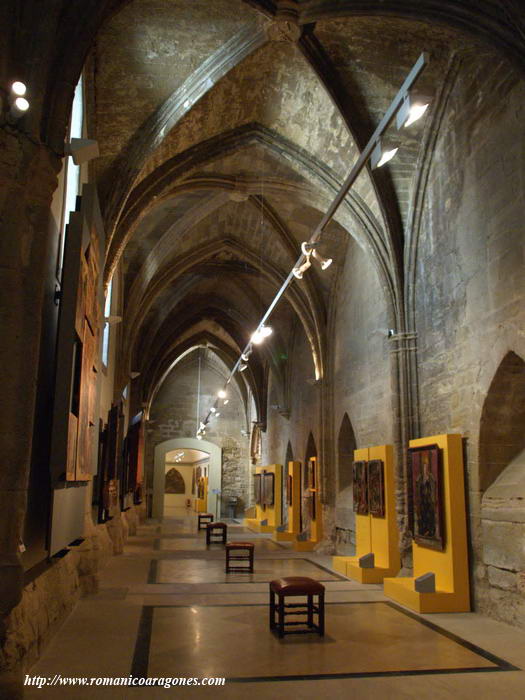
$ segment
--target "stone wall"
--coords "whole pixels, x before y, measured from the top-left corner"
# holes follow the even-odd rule
[[[465,436],[468,475],[469,531],[473,548],[472,566],[476,607],[502,619],[510,620],[505,600],[511,600],[508,575],[494,569],[496,560],[483,554],[488,541],[492,550],[503,545],[502,531],[511,527],[514,549],[521,550],[525,541],[521,526],[482,523],[480,516],[481,495],[489,483],[480,484],[478,450],[483,405],[499,366],[509,350],[525,358],[525,277],[524,273],[525,245],[523,214],[525,203],[525,134],[522,127],[525,114],[525,84],[509,65],[495,56],[488,58],[478,56],[465,59],[451,93],[433,156],[419,241],[415,301],[418,344],[422,436],[455,431]],[[512,621],[525,624],[522,600],[520,605],[513,605]],[[518,596],[517,578],[513,574],[513,596]],[[513,562],[514,568],[523,569],[523,563]]]

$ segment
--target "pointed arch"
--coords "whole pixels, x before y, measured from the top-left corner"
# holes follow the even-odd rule
[[[339,493],[352,485],[352,468],[354,451],[357,447],[356,439],[353,428],[347,413],[345,412],[339,429],[337,443],[337,492]]]
[[[483,405],[480,424],[479,445],[479,488],[483,493],[493,483],[506,467],[525,447],[525,361],[513,351],[509,351],[502,360],[493,378]]]

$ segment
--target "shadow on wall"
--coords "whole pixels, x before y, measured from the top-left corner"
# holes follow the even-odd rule
[[[354,451],[357,447],[354,431],[347,413],[345,413],[342,420],[338,434],[337,453],[337,484],[335,526],[336,553],[343,555],[353,555],[355,551],[355,515],[353,509],[353,487],[352,474]]]
[[[478,569],[478,578],[482,572],[479,597],[480,607],[489,614],[512,624],[525,625],[525,373],[525,361],[513,352],[509,352],[502,361],[493,379],[483,406],[480,428],[479,457],[479,472],[480,488],[484,492],[481,507],[481,522],[483,566]]]

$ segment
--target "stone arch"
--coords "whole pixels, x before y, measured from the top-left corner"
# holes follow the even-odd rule
[[[165,459],[168,452],[179,449],[193,449],[206,452],[210,455],[207,510],[216,514],[217,504],[217,497],[215,492],[220,491],[221,485],[222,457],[222,449],[215,444],[206,440],[198,440],[194,438],[173,438],[156,445],[154,453],[153,494],[152,502],[151,517],[162,519],[164,512]]]
[[[480,424],[479,445],[479,487],[481,492],[485,492],[515,457],[525,449],[525,361],[513,351],[509,351],[502,360],[493,378],[483,405]]]
[[[356,440],[353,428],[347,413],[345,413],[342,419],[338,435],[337,450],[337,490],[339,493],[352,485],[352,472],[353,454],[357,446]]]
[[[306,467],[308,460],[312,457],[317,457],[317,450],[315,441],[312,432],[310,432],[307,441],[304,457],[303,480],[303,487],[305,488],[308,486],[307,481],[307,471]]]
[[[353,510],[353,499],[352,466],[354,458],[354,451],[357,447],[355,435],[349,416],[345,413],[340,424],[337,441],[337,488],[335,510],[335,536],[337,552],[341,554],[353,554],[353,548],[355,544],[355,516]]]

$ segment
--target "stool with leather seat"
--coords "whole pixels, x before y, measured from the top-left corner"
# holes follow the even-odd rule
[[[320,636],[324,636],[324,601],[325,587],[319,582],[307,577],[293,576],[274,580],[269,583],[270,605],[270,630],[277,630],[280,638],[287,634],[293,634],[308,633],[313,631],[318,632]],[[286,603],[286,597],[306,596],[306,602],[298,603]],[[286,621],[286,618],[291,616],[306,616],[306,620],[298,621]],[[286,629],[288,628],[303,626],[303,629]],[[317,615],[317,623],[314,622],[314,615]],[[316,595],[318,602],[313,602]]]

